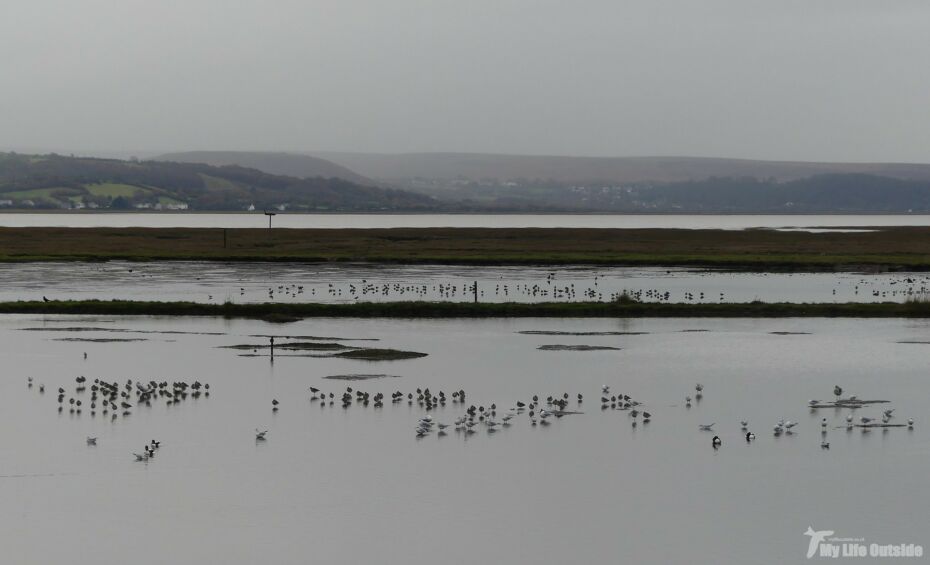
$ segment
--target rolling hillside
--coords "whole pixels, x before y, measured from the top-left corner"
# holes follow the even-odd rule
[[[155,161],[129,161],[66,157],[58,155],[24,155],[0,152],[0,207],[22,208],[156,209],[238,210],[272,208],[300,211],[413,211],[433,209],[437,204],[430,197],[405,191],[366,186],[337,178],[299,178],[269,174],[258,170],[235,166],[216,167],[204,164]]]

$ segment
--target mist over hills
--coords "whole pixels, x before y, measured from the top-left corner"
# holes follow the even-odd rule
[[[338,178],[358,184],[371,186],[377,184],[373,180],[326,159],[305,154],[278,152],[211,151],[210,151],[171,152],[156,156],[152,160],[188,163],[200,163],[219,167],[233,165],[260,170],[270,174],[301,178]]]
[[[849,213],[872,212],[901,213],[930,210],[930,165],[903,163],[829,163],[683,157],[620,157],[614,158],[441,153],[399,154],[343,153],[330,152],[317,154],[390,185],[428,194],[444,201],[465,202],[478,206],[518,209],[535,206],[569,211],[592,211],[622,213],[652,212],[801,213]]]
[[[908,163],[848,163],[808,162],[689,157],[584,157],[451,153],[412,153],[408,154],[315,152],[314,155],[332,161],[370,178],[398,182],[411,179],[481,180],[492,179],[503,181],[518,179],[570,183],[669,183],[704,180],[710,178],[744,178],[771,179],[784,182],[822,174],[869,174],[909,180],[930,180],[930,164]]]

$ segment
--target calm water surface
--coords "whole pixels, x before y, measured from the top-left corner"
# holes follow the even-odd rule
[[[273,219],[274,226],[286,228],[386,228],[411,227],[540,228],[655,228],[722,229],[824,227],[874,226],[930,226],[930,215],[580,215],[436,214],[295,214],[280,213]],[[234,228],[267,227],[269,219],[259,212],[234,214],[170,213],[0,213],[0,227],[47,227],[52,226],[75,227],[205,227]]]
[[[927,433],[927,373],[930,345],[899,342],[930,341],[930,324],[914,320],[586,320],[564,319],[395,321],[311,319],[285,326],[238,320],[167,318],[34,317],[0,316],[0,510],[0,535],[5,561],[19,564],[130,562],[135,563],[477,563],[805,563],[807,526],[873,542],[930,544],[930,437]],[[534,427],[524,413],[500,432],[415,439],[413,430],[424,409],[404,403],[382,407],[322,407],[309,399],[309,385],[339,393],[346,385],[322,377],[350,373],[386,373],[400,377],[350,384],[371,392],[466,389],[469,404],[497,404],[499,413],[534,394],[584,393],[585,402],[569,406],[584,412]],[[199,380],[211,383],[212,396],[167,407],[161,401],[117,421],[56,411],[55,389],[63,385],[71,393],[77,375],[110,380]],[[222,345],[265,343],[251,334],[331,336],[346,345],[360,343],[429,353],[425,358],[386,363],[307,357],[243,357]],[[914,416],[916,428],[848,432],[841,427],[848,410],[808,410],[809,398],[830,399],[835,383],[861,398],[890,399],[898,421]],[[633,428],[629,412],[599,409],[601,384],[643,401],[654,420]],[[644,332],[640,335],[563,336],[519,334],[524,330]],[[586,352],[537,350],[552,343],[615,346],[621,350]],[[155,460],[136,464],[130,455],[154,437],[164,442]],[[773,437],[771,426],[782,417],[800,422],[794,436]],[[706,385],[704,398],[689,409],[682,402],[698,381]],[[713,422],[724,445],[715,451],[699,424]],[[432,414],[450,424],[463,410],[450,403]],[[62,338],[101,339],[117,337],[146,340],[120,343],[58,341]],[[759,439],[747,446],[738,424],[746,418]],[[820,418],[828,418],[830,450],[821,450]],[[267,442],[255,443],[254,428],[269,429]],[[854,415],[878,416],[880,410],[866,407]],[[85,446],[85,436],[99,436],[97,448]],[[49,330],[74,327],[99,328],[85,332]],[[272,414],[271,399],[281,400],[281,410]],[[774,335],[785,330],[809,335]]]
[[[111,262],[103,263],[48,263],[0,264],[0,301],[55,299],[95,299],[180,300],[215,303],[294,302],[335,302],[427,300],[436,301],[474,301],[473,286],[477,280],[480,302],[609,301],[625,291],[643,301],[688,302],[746,302],[754,300],[773,302],[859,302],[902,301],[930,290],[930,276],[926,273],[741,273],[705,270],[619,267],[615,268],[559,267],[384,266],[360,264],[338,264],[174,262]]]

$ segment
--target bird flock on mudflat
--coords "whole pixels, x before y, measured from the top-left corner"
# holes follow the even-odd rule
[[[912,431],[914,426],[914,418],[908,418],[905,423],[893,423],[895,408],[883,410],[880,419],[882,423],[878,423],[875,417],[861,416],[857,425],[852,414],[846,415],[844,427],[848,431],[852,431],[854,427],[860,427],[863,433],[868,433],[872,428],[906,427]],[[827,404],[817,399],[813,399],[808,402],[809,409],[813,412],[826,408],[832,408],[836,410],[849,409],[854,410],[889,402],[884,400],[862,400],[853,395],[843,398],[843,388],[836,384],[833,391],[836,398],[834,402]],[[795,435],[798,422],[782,418],[773,425],[773,433],[775,437]],[[820,423],[821,434],[820,447],[824,449],[830,449],[828,438],[829,421],[826,417],[822,417]],[[742,431],[747,442],[753,441],[756,435],[748,430],[749,423],[744,420],[740,422]],[[715,436],[712,441],[712,445],[716,448],[722,444],[719,437]],[[709,432],[713,424],[700,426],[701,430]]]
[[[452,431],[469,436],[483,429],[492,434],[513,425],[518,417],[525,416],[532,426],[546,426],[567,415],[581,414],[584,397],[582,393],[571,394],[564,392],[542,398],[539,394],[517,401],[506,408],[499,409],[496,403],[485,405],[467,404],[465,390],[454,391],[449,398],[443,390],[433,394],[428,388],[417,388],[415,392],[396,391],[390,394],[392,404],[405,403],[423,408],[427,413],[417,420],[413,433],[418,440],[434,433],[443,437]],[[384,407],[385,397],[381,392],[372,393],[348,386],[340,393],[326,392],[316,387],[309,387],[311,402],[319,403],[321,408],[338,405],[345,409],[355,406],[379,408]],[[653,417],[642,402],[626,394],[612,394],[609,385],[603,385],[600,392],[600,410],[623,410],[629,415],[632,428],[649,423]],[[466,406],[463,413],[448,423],[436,420],[430,412],[446,405],[447,401],[454,405]],[[781,418],[773,426],[775,436],[796,435],[798,422]],[[694,388],[694,396],[685,396],[685,407],[690,408],[693,400],[698,402],[703,398],[705,386],[698,382]],[[749,422],[743,419],[740,423],[741,436],[749,443],[756,439],[756,434],[749,430]],[[842,400],[853,405],[841,404],[838,408],[857,408],[881,401],[857,401],[855,396]],[[822,418],[821,447],[827,450],[830,446],[826,437],[828,421]],[[859,426],[865,431],[874,426],[872,417],[861,417]],[[881,418],[884,426],[892,419],[894,409],[884,410]],[[698,431],[714,432],[716,422],[698,425]],[[711,441],[715,449],[722,446],[722,439],[716,434]],[[257,439],[265,440],[267,432],[256,429]],[[275,399],[271,410],[277,411],[281,404]],[[906,426],[913,430],[913,419],[908,419]],[[847,417],[848,429],[852,429],[852,419]],[[811,410],[818,410],[814,406],[816,401],[811,401]]]
[[[469,437],[484,429],[490,435],[511,426],[521,417],[527,419],[531,426],[547,426],[568,415],[583,414],[584,394],[563,392],[542,397],[536,394],[500,409],[496,403],[482,404],[468,404],[465,389],[456,390],[447,395],[442,389],[434,393],[428,388],[418,388],[413,392],[394,391],[390,395],[390,403],[417,406],[427,412],[416,421],[413,433],[418,440],[435,433],[441,437],[453,432]],[[151,407],[154,401],[162,400],[169,406],[191,398],[210,395],[210,385],[195,380],[191,385],[184,381],[145,382],[128,379],[123,384],[95,379],[90,387],[90,414],[94,417],[98,409],[113,421],[130,416],[134,408]],[[342,392],[326,392],[316,387],[309,387],[310,401],[321,408],[340,406],[345,410],[354,407],[381,409],[387,400],[383,392],[370,392],[348,386]],[[598,404],[602,411],[613,410],[627,412],[632,427],[648,424],[653,416],[644,403],[626,394],[612,393],[609,385],[602,385]],[[907,427],[912,430],[915,424],[912,417],[901,423],[895,422],[895,408],[889,408],[874,416],[860,416],[857,421],[852,414],[847,415],[842,425],[848,432],[859,427],[864,434],[875,428]],[[809,410],[815,412],[827,406],[837,410],[855,410],[889,402],[884,400],[861,400],[854,396],[843,397],[843,389],[838,385],[834,389],[835,401],[828,404],[816,399],[808,402]],[[82,409],[81,397],[86,393],[86,377],[75,378],[76,385],[68,401],[69,413],[79,415]],[[797,433],[798,422],[781,418],[773,426],[774,437],[792,436]],[[463,411],[449,423],[437,420],[432,413],[448,403]],[[160,442],[153,440],[143,447],[142,453],[132,452],[136,461],[150,461],[160,446]],[[717,422],[698,424],[698,431],[715,433],[710,443],[716,451],[724,442],[716,430]],[[690,409],[693,402],[703,399],[705,388],[700,382],[694,386],[694,396],[685,396],[685,407]],[[829,421],[824,416],[820,422],[820,448],[829,449],[828,433]],[[756,434],[750,430],[748,420],[740,420],[740,436],[748,443],[755,441]],[[255,441],[262,442],[268,440],[269,429],[255,428]],[[58,412],[64,411],[65,388],[58,388]],[[276,413],[283,404],[274,397],[271,402],[271,410]],[[87,446],[97,446],[97,437],[86,437]],[[26,381],[30,390],[35,385],[30,376]],[[45,384],[38,384],[39,394],[44,393]]]
[[[183,381],[135,381],[128,379],[123,383],[95,378],[91,384],[87,407],[91,417],[96,417],[99,410],[101,416],[115,422],[120,418],[129,418],[134,410],[149,409],[157,402],[164,401],[165,406],[172,406],[183,402],[189,398],[196,399],[210,396],[210,385],[196,380],[190,383]],[[69,394],[63,386],[57,389],[57,413],[64,413],[66,395],[69,415],[80,416],[85,408],[84,400],[87,390],[87,378],[79,375],[75,380],[75,386]],[[131,453],[136,461],[147,461],[152,458],[162,442],[153,440],[143,446],[142,453]],[[31,389],[36,387],[40,396],[45,394],[45,385],[34,381],[33,377],[27,377],[27,387]],[[98,437],[86,437],[86,446],[96,446]]]
[[[727,286],[715,287],[704,282],[684,288],[677,284],[668,285],[660,282],[653,288],[627,288],[628,278],[606,270],[578,276],[574,273],[557,271],[538,273],[538,278],[507,280],[503,274],[479,272],[474,275],[462,274],[459,279],[424,277],[414,279],[398,274],[399,280],[342,277],[332,282],[308,285],[291,282],[269,286],[266,282],[244,277],[236,278],[235,287],[230,288],[210,277],[196,277],[208,302],[230,300],[238,292],[239,300],[301,301],[305,295],[312,300],[346,301],[421,300],[470,301],[475,297],[475,279],[480,279],[477,291],[479,299],[511,301],[615,301],[624,294],[639,301],[701,303],[727,301]],[[930,292],[930,277],[913,274],[902,276],[886,275],[839,281],[829,287],[816,289],[820,291],[829,290],[835,299],[860,300],[859,296],[879,300],[895,299],[904,300]],[[700,274],[702,278],[726,279],[739,276],[803,278],[806,274],[730,274],[715,272]],[[161,275],[140,267],[125,270],[134,277],[158,279]],[[681,276],[678,271],[656,269],[655,277]]]

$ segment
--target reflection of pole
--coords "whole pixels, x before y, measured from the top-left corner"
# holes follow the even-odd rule
[[[270,338],[270,354],[271,360],[273,363],[274,357],[274,338],[272,335]]]

